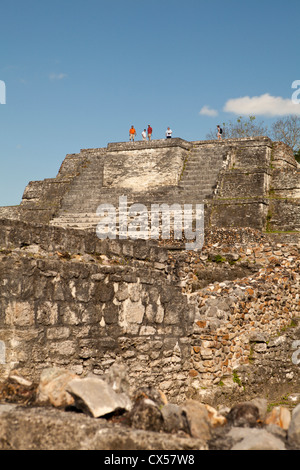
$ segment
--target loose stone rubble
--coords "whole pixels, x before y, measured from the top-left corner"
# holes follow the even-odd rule
[[[177,267],[184,291],[197,308],[193,335],[194,345],[192,351],[192,359],[194,366],[190,372],[191,376],[197,378],[201,377],[201,385],[205,387],[212,383],[221,384],[231,374],[238,373],[243,385],[256,387],[256,393],[263,389],[266,382],[276,385],[288,378],[299,384],[299,371],[297,367],[291,368],[292,356],[295,365],[298,359],[289,346],[297,343],[299,335],[297,326],[300,315],[300,273],[299,238],[298,234],[283,237],[264,234],[250,229],[245,231],[225,231],[221,229],[207,234],[205,244],[200,254],[194,252],[173,254],[173,265]],[[250,370],[247,366],[254,362],[257,366],[253,372],[255,377],[249,375]],[[277,364],[276,375],[270,363]],[[277,330],[276,336],[273,329]],[[247,239],[243,239],[247,233]]]
[[[295,450],[300,448],[300,403],[292,410],[282,406],[275,406],[269,409],[265,399],[257,399],[218,409],[195,400],[189,399],[179,406],[168,402],[162,392],[147,386],[138,388],[131,398],[118,388],[118,393],[113,389],[107,376],[105,381],[97,377],[75,378],[69,370],[50,368],[42,372],[40,383],[33,387],[31,383],[18,375],[12,374],[6,384],[1,386],[1,399],[10,386],[10,395],[6,397],[5,403],[0,402],[0,449],[27,450],[83,449],[114,450],[248,450]],[[32,395],[31,406],[26,405],[29,393]],[[115,365],[110,377],[119,371]],[[75,400],[68,401],[67,397],[75,396]]]

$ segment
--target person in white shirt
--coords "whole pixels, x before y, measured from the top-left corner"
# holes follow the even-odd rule
[[[168,127],[166,132],[166,136],[167,140],[169,138],[171,138],[172,134],[172,129],[171,131],[170,127]]]
[[[143,141],[146,141],[146,129],[144,129],[142,133],[142,137]]]

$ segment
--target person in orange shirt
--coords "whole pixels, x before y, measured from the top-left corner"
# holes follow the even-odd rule
[[[129,131],[129,140],[132,141],[130,140],[134,141],[136,135],[136,131],[133,125],[132,125]]]

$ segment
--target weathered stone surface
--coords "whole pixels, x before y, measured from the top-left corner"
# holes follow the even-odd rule
[[[69,382],[67,386],[67,391],[71,394],[74,399],[74,405],[85,412],[96,418],[115,412],[117,410],[129,410],[132,405],[128,396],[124,394],[116,393],[110,385],[101,379],[92,377],[81,378],[77,378]]]
[[[280,427],[285,430],[287,430],[288,429],[291,422],[291,414],[290,412],[287,408],[279,406],[278,407],[274,407],[270,413],[267,416],[265,420],[265,424],[274,424]]]
[[[44,408],[26,409],[12,405],[0,405],[0,450],[7,450],[127,450],[207,450],[207,444],[203,440],[186,437],[173,436],[169,434],[134,429],[111,424],[100,418],[96,420],[88,416],[76,413],[62,411],[55,409]]]
[[[84,229],[96,226],[100,219],[96,217],[96,210],[102,200],[118,208],[119,193],[127,195],[131,201],[141,204],[149,208],[151,203],[163,201],[171,204],[175,202],[198,203],[206,200],[206,218],[216,227],[250,226],[257,229],[290,230],[299,229],[299,167],[290,148],[280,142],[273,142],[265,136],[256,138],[224,140],[220,142],[212,141],[187,142],[181,139],[160,140],[144,143],[139,142],[110,144],[104,149],[83,149],[79,154],[67,155],[56,178],[29,183],[25,190],[20,207],[14,210],[2,209],[2,213],[5,217],[40,222],[50,222],[55,225],[70,226]]]
[[[297,405],[295,409],[293,410],[290,424],[288,430],[288,443],[292,445],[299,449],[300,447],[300,405]]]
[[[258,411],[258,417],[259,421],[264,422],[267,414],[268,403],[267,399],[258,397],[251,399],[250,403],[257,407]]]
[[[264,430],[256,429],[250,429],[240,428],[236,427],[231,429],[229,433],[229,437],[233,438],[233,440],[240,441],[233,445],[232,450],[272,450],[287,450],[282,440]]]
[[[275,237],[248,228],[269,229],[279,227],[295,231],[299,223],[299,170],[290,149],[265,137],[217,142],[155,141],[151,143],[123,143],[108,145],[107,149],[86,149],[65,159],[56,178],[29,183],[18,211],[2,211],[8,218],[0,221],[1,254],[0,258],[1,336],[2,359],[0,373],[5,378],[15,366],[23,373],[31,369],[33,380],[45,364],[70,366],[81,374],[91,370],[103,375],[119,356],[130,366],[129,379],[132,385],[141,377],[161,387],[170,397],[184,400],[186,396],[202,395],[205,387],[219,397],[218,384],[241,391],[242,385],[251,398],[261,389],[287,386],[291,378],[296,384],[300,368],[289,361],[290,349],[297,336],[286,331],[278,336],[299,314],[299,255],[296,234],[286,234],[276,242]],[[185,252],[182,240],[146,240],[99,240],[95,233],[95,213],[100,201],[118,205],[121,186],[130,203],[143,203],[149,209],[152,203],[197,203],[205,201],[205,242],[201,252]],[[136,188],[134,180],[141,175],[145,186]],[[170,243],[180,250],[170,252]],[[297,358],[297,350],[291,353]]]
[[[235,426],[243,427],[244,426],[256,426],[259,416],[259,411],[257,407],[253,403],[249,402],[247,403],[241,403],[234,405],[230,412],[227,416],[228,421],[232,423]]]
[[[130,412],[118,408],[113,412],[105,415],[105,419],[92,417],[89,410],[87,414],[71,411],[75,409],[67,406],[64,413],[51,413],[49,406],[35,408],[34,395],[34,388],[30,387],[25,390],[33,394],[30,406],[25,406],[28,401],[28,394],[24,394],[24,387],[17,383],[14,390],[15,395],[4,395],[10,388],[0,387],[0,398],[6,397],[12,402],[0,405],[0,449],[34,449],[38,450],[55,449],[109,449],[122,450],[139,449],[143,442],[144,450],[151,449],[155,442],[157,450],[170,448],[177,449],[246,450],[294,450],[299,448],[297,437],[300,425],[297,419],[297,407],[294,414],[295,420],[289,427],[271,423],[268,419],[264,421],[258,419],[255,424],[249,417],[253,410],[250,402],[233,405],[230,410],[223,409],[218,411],[213,407],[195,400],[189,400],[181,405],[167,403],[164,394],[152,387],[142,387],[134,393]],[[86,412],[87,404],[94,400],[94,377],[91,381],[79,378],[72,381],[84,383],[84,404],[81,398],[77,404]],[[122,376],[122,368],[114,366],[106,377],[107,381]],[[261,419],[265,415],[264,399],[258,397],[254,400],[259,406],[259,413]],[[124,399],[124,384],[120,383],[115,387],[120,393],[113,392],[115,398]],[[70,442],[70,436],[75,430],[74,425],[79,427],[80,438]],[[240,419],[243,414],[242,426],[237,426],[238,422],[225,418],[233,415]],[[97,379],[97,390],[103,390],[103,380]],[[282,407],[280,416],[285,416],[284,411],[290,412]],[[57,430],[56,440],[52,432],[53,428]],[[150,440],[146,445],[143,441],[146,437]],[[17,406],[9,403],[18,403],[24,406]],[[105,401],[102,393],[101,402]]]
[[[170,150],[167,146],[166,148],[161,148],[159,152],[155,149],[150,148],[135,150],[133,147],[131,151],[110,152],[104,162],[103,179],[103,186],[123,189],[125,188],[143,192],[143,191],[167,185],[177,185],[181,174],[186,153],[185,149],[175,148],[174,147]]]
[[[74,400],[72,396],[68,393],[67,388],[68,383],[76,378],[76,374],[75,374],[70,371],[62,369],[56,368],[48,368],[43,371],[41,375],[37,392],[37,402],[43,404],[50,404],[56,407],[65,407],[70,406],[74,404]]]
[[[162,413],[157,404],[152,400],[148,398],[142,398],[136,402],[130,414],[129,419],[130,424],[133,428],[147,430],[151,430],[157,432],[163,431],[164,426],[164,422]]]
[[[218,412],[216,409],[211,406],[207,404],[205,404],[206,409],[207,409],[209,421],[212,428],[215,428],[221,426],[225,426],[227,423],[227,418]]]
[[[167,404],[162,407],[161,411],[163,419],[163,428],[165,432],[174,434],[182,431],[189,434],[190,430],[186,414],[178,405],[172,404]]]
[[[91,371],[103,375],[118,357],[128,367],[128,380],[132,387],[141,378],[149,380],[173,399],[184,400],[186,395],[203,394],[205,389],[214,394],[211,404],[222,398],[218,384],[224,384],[231,392],[248,394],[244,399],[250,399],[262,390],[270,397],[270,389],[279,393],[273,400],[296,391],[289,384],[297,383],[299,377],[298,348],[293,346],[298,339],[297,317],[300,313],[299,294],[299,253],[296,239],[286,243],[252,230],[220,230],[206,233],[205,244],[201,253],[180,251],[170,252],[166,272],[154,267],[156,256],[149,248],[146,261],[128,260],[111,253],[106,262],[84,261],[75,237],[74,246],[71,230],[60,253],[67,253],[68,242],[74,247],[68,257],[49,251],[34,250],[34,254],[21,248],[6,248],[0,254],[1,279],[0,290],[2,311],[10,314],[0,316],[0,339],[5,356],[2,360],[0,376],[7,377],[12,368],[34,381],[38,379],[44,363],[59,367],[66,366],[81,375]],[[50,230],[35,232],[34,226],[23,227],[22,238],[46,236],[44,242],[51,243]],[[212,272],[218,268],[218,278],[205,280],[206,284],[195,289],[195,285],[208,269]],[[227,261],[227,253],[231,254],[233,244],[240,257],[235,262]],[[10,222],[2,225],[3,233],[14,235],[13,227]],[[93,295],[102,285],[109,294],[107,298]],[[157,253],[157,258],[168,251],[161,248]],[[9,297],[11,292],[16,292],[13,305]],[[124,251],[126,244],[116,242],[115,251],[118,244]],[[220,277],[224,266],[226,281]],[[236,267],[243,269],[241,278]],[[99,259],[99,254],[94,254],[93,259]],[[238,374],[235,380],[233,370]]]
[[[198,402],[194,400],[189,400],[183,404],[182,408],[186,415],[188,422],[190,430],[191,436],[196,438],[200,438],[206,440],[208,440],[211,436],[211,429],[208,411],[204,404]]]

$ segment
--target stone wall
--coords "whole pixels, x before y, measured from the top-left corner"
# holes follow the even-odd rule
[[[103,187],[115,188],[116,190],[129,189],[142,192],[159,187],[178,185],[179,179],[183,169],[184,162],[186,155],[186,150],[179,148],[170,148],[161,148],[159,153],[153,148],[135,150],[121,152],[121,151],[108,154],[104,162],[103,183]]]
[[[101,375],[117,360],[127,365],[130,385],[142,384],[153,385],[163,390],[170,399],[181,402],[186,396],[198,396],[205,400],[230,392],[237,387],[236,374],[255,390],[255,368],[263,364],[269,378],[275,378],[283,386],[290,382],[299,384],[299,365],[290,363],[293,352],[291,343],[286,342],[285,356],[278,369],[278,349],[270,343],[300,316],[299,240],[279,244],[266,238],[260,233],[248,229],[236,231],[222,230],[206,233],[205,247],[200,253],[149,245],[142,241],[133,243],[116,241],[110,248],[93,234],[82,237],[77,230],[68,230],[30,225],[22,222],[2,221],[0,228],[0,339],[2,347],[2,360],[0,366],[0,377],[4,378],[14,369],[36,381],[45,367],[54,365],[70,369],[81,375],[91,372]]]
[[[295,353],[295,340],[299,350],[300,330],[299,326],[300,312],[300,276],[299,235],[289,239],[276,238],[245,230],[237,232],[220,230],[206,236],[206,243],[200,255],[190,254],[182,261],[181,275],[185,280],[185,291],[191,303],[196,307],[191,346],[190,392],[203,398],[209,396],[213,385],[215,390],[214,401],[229,389],[238,388],[239,393],[246,391],[249,395],[257,393],[266,393],[274,397],[277,392],[290,389],[295,391],[299,387],[300,375],[299,362],[293,362],[292,358]]]
[[[120,195],[127,195],[129,201],[144,204],[148,207],[153,203],[176,203],[205,204],[206,223],[215,227],[250,227],[262,230],[299,230],[300,210],[299,198],[300,190],[300,170],[291,149],[281,142],[273,142],[266,137],[243,139],[231,139],[220,141],[200,141],[188,142],[181,139],[157,140],[150,142],[125,142],[108,144],[107,148],[83,149],[77,154],[68,155],[63,162],[56,178],[35,182],[30,182],[25,189],[20,207],[11,210],[2,208],[1,213],[5,216],[37,223],[50,223],[63,226],[92,227],[95,221],[97,207],[104,202],[116,205]]]
[[[242,391],[240,381],[254,391],[267,379],[267,386],[299,386],[299,365],[291,363],[292,345],[300,333],[297,327],[289,329],[290,335],[282,334],[283,330],[297,323],[300,311],[299,287],[299,168],[289,148],[263,137],[255,139],[197,142],[187,142],[180,140],[108,144],[107,149],[86,149],[65,158],[56,178],[28,183],[20,207],[1,208],[0,236],[0,380],[15,369],[35,380],[43,368],[55,365],[69,368],[80,374],[91,372],[102,375],[116,360],[127,364],[132,388],[138,382],[159,387],[173,400],[179,401],[188,395],[207,399],[212,390],[215,397],[233,388]],[[184,249],[183,241],[99,240],[89,220],[82,231],[78,227],[79,214],[74,214],[74,229],[66,228],[66,214],[72,215],[75,208],[86,220],[86,212],[95,212],[98,202],[116,201],[120,190],[142,203],[205,202],[205,241],[202,251],[189,252]],[[293,232],[289,238],[272,239],[271,231]],[[62,227],[51,225],[59,213],[62,218]],[[140,177],[146,183],[135,191]],[[286,338],[276,343],[277,336]]]
[[[181,396],[186,386],[185,380],[189,349],[187,337],[192,321],[186,297],[182,295],[180,286],[175,282],[168,268],[168,255],[165,249],[149,245],[144,242],[101,242],[93,233],[94,244],[76,230],[64,230],[56,228],[30,225],[22,222],[2,221],[0,232],[2,250],[0,254],[1,276],[0,300],[0,340],[5,349],[5,362],[0,365],[2,379],[15,367],[26,376],[37,379],[42,369],[49,364],[70,368],[80,374],[90,371],[101,374],[116,360],[122,360],[128,365],[131,384],[139,380],[147,384],[170,383],[172,374],[182,368],[182,373],[172,381],[171,393]]]
[[[1,377],[15,367],[24,375],[37,380],[41,371],[47,366],[57,366],[70,368],[78,374],[90,372],[101,374],[119,358],[128,365],[131,383],[158,384],[164,387],[166,381],[172,381],[172,391],[180,395],[185,384],[186,371],[182,366],[189,356],[189,349],[186,338],[191,320],[187,314],[187,301],[176,287],[167,283],[161,269],[115,265],[113,260],[108,264],[101,265],[101,259],[87,262],[79,256],[63,261],[35,256],[23,250],[22,254],[15,251],[1,256],[1,320],[0,337],[6,348],[6,363],[1,366]]]
[[[33,181],[29,182],[24,191],[21,203],[19,207],[18,216],[21,220],[28,220],[35,223],[48,223],[55,215],[60,208],[62,199],[64,195],[68,190],[72,182],[84,167],[86,164],[87,159],[84,154],[71,154],[66,156],[61,166],[56,178],[49,178],[39,181]]]
[[[251,227],[266,231],[299,231],[300,223],[300,185],[300,169],[290,148],[281,142],[272,142],[266,138],[241,141],[237,144],[232,145],[230,161],[227,167],[221,172],[215,194],[209,208],[209,219],[212,226],[221,227]]]

